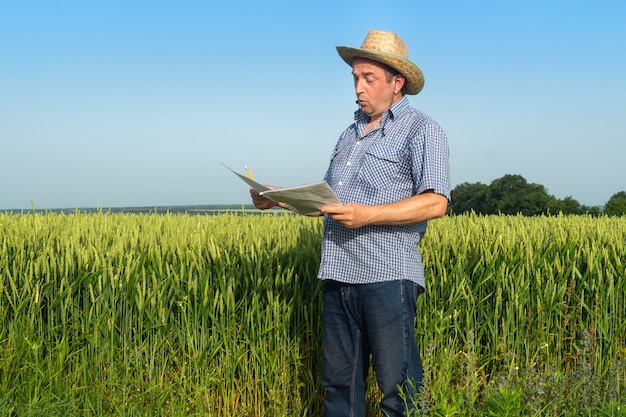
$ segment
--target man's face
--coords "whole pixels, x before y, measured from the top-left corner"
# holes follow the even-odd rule
[[[402,76],[391,76],[388,81],[388,75],[383,65],[373,61],[361,58],[355,58],[352,63],[355,91],[361,110],[372,119],[378,119],[401,95],[399,94],[404,81]]]

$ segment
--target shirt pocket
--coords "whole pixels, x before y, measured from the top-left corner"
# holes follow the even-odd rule
[[[380,146],[372,145],[366,152],[363,163],[362,168],[359,173],[359,180],[375,188],[388,188],[392,187],[397,183],[401,176],[402,158],[402,151],[388,146]]]

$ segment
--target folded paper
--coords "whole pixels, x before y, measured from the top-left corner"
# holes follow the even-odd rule
[[[327,182],[323,181],[292,187],[278,188],[270,188],[259,183],[244,175],[238,173],[227,166],[222,164],[260,194],[274,201],[284,203],[290,206],[296,212],[304,215],[314,213],[320,210],[323,205],[330,204],[342,204],[339,200]]]

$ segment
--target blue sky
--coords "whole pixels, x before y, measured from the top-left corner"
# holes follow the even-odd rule
[[[409,97],[412,105],[435,118],[445,130],[450,140],[452,187],[464,182],[487,184],[507,174],[520,174],[529,182],[541,184],[556,198],[571,196],[584,205],[601,205],[626,186],[626,8],[625,1],[419,1],[264,1],[36,1],[0,0],[0,209],[29,209],[32,201],[37,208],[109,207],[249,203],[248,187],[219,163],[241,170],[248,164],[258,181],[285,187],[321,180],[338,135],[352,122],[355,105],[350,68],[336,55],[336,45],[359,46],[370,28],[397,32],[409,45],[409,57],[424,71],[426,82],[421,94]]]

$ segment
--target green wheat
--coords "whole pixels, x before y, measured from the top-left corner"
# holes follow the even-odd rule
[[[68,214],[0,214],[0,415],[261,416],[321,415],[322,392],[318,379],[321,354],[321,285],[316,279],[322,230],[321,219],[290,215],[226,213],[211,216],[142,214],[78,213]],[[626,346],[626,218],[574,216],[548,217],[495,216],[454,216],[431,222],[422,248],[427,272],[427,293],[419,299],[418,338],[423,350],[426,379],[419,413],[427,415],[554,415],[555,409],[564,415],[623,415]],[[374,410],[380,394],[374,388],[368,391],[369,408]]]

